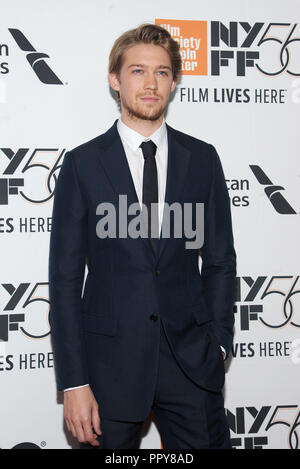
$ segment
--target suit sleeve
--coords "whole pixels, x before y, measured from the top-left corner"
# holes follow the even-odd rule
[[[209,146],[213,163],[213,172],[211,185],[208,199],[204,207],[204,243],[202,249],[202,264],[201,273],[204,289],[204,295],[208,308],[211,312],[213,317],[213,326],[214,332],[219,344],[225,348],[227,358],[229,355],[233,339],[234,313],[233,309],[236,293],[236,256],[233,237],[230,204],[230,200],[220,159],[214,147],[210,144]]]
[[[49,280],[50,312],[49,317],[57,385],[59,391],[68,388],[82,385],[89,382],[87,370],[86,357],[82,325],[81,302],[81,296],[85,270],[85,263],[87,247],[87,207],[80,188],[74,158],[71,152],[66,152],[55,187],[50,241],[49,260]]]

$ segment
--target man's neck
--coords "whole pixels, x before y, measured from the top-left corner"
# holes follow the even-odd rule
[[[163,115],[158,119],[154,121],[148,120],[139,119],[134,117],[128,116],[128,114],[124,112],[121,113],[121,118],[122,122],[130,128],[137,132],[145,137],[148,137],[152,135],[161,125],[163,121]]]

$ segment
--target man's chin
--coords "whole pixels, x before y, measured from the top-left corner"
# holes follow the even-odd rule
[[[162,116],[163,112],[162,110],[161,112],[153,114],[147,115],[149,114],[137,114],[136,117],[142,120],[156,121],[157,120]]]
[[[165,109],[161,107],[158,109],[147,109],[149,110],[141,109],[137,109],[130,108],[126,106],[127,113],[128,113],[130,117],[142,120],[156,121],[157,120],[162,116],[165,110]]]

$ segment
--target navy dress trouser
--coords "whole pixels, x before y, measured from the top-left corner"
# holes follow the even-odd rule
[[[159,366],[157,376],[157,380],[153,402],[152,410],[156,417],[164,449],[231,449],[230,434],[224,407],[223,393],[213,393],[205,390],[190,380],[178,364],[170,348],[161,322]],[[139,422],[128,422],[105,419],[100,416],[102,433],[98,439],[101,447],[94,447],[89,444],[80,443],[80,449],[138,449],[140,444],[143,421]]]

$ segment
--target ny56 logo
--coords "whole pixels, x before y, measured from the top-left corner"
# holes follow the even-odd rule
[[[211,21],[211,71],[212,75],[221,75],[221,67],[228,67],[234,59],[236,63],[236,72],[237,76],[245,76],[247,68],[255,66],[262,74],[269,76],[276,76],[284,72],[293,76],[300,76],[299,56],[300,46],[300,38],[297,34],[298,23],[271,23],[267,24],[259,22],[252,24],[245,22],[229,22],[228,27],[221,22],[217,21]],[[226,50],[224,44],[228,47]]]
[[[257,321],[267,327],[275,329],[283,327],[289,324],[297,328],[300,328],[300,306],[298,303],[300,299],[297,295],[300,291],[300,287],[299,276],[273,276],[269,279],[265,276],[260,276],[255,279],[246,275],[245,277],[237,277],[237,294],[236,298],[235,313],[240,317],[240,326],[241,330],[250,330],[250,321]]]
[[[257,45],[262,46],[267,50],[271,48],[274,58],[273,62],[274,64],[274,69],[268,68],[267,63],[263,66],[256,64],[257,69],[264,74],[270,76],[275,76],[285,72],[293,76],[299,76],[300,72],[298,60],[300,44],[300,37],[295,37],[295,31],[297,27],[297,24],[285,23],[270,23],[259,41]],[[276,58],[278,62],[279,57],[280,65],[278,69],[276,66]],[[294,47],[297,46],[298,50]]]
[[[227,409],[226,412],[229,426],[231,433],[235,435],[231,440],[232,446],[236,448],[255,449],[261,449],[269,444],[269,436],[273,435],[282,440],[282,445],[294,450],[299,448],[300,413],[300,409],[298,405],[277,405],[272,412],[272,406],[263,406],[259,409],[252,406],[236,408],[235,413]],[[265,435],[268,431],[268,436]]]
[[[28,148],[20,148],[15,152],[9,148],[0,148],[0,161],[5,161],[9,160],[4,170],[0,179],[0,205],[8,205],[10,196],[16,195],[20,194],[25,201],[36,204],[46,203],[53,197],[55,185],[58,175],[57,173],[61,166],[61,160],[65,150],[40,148],[34,149],[30,154]],[[36,194],[29,193],[28,188],[36,191]],[[25,177],[26,179],[26,190],[20,189],[25,186]]]
[[[8,301],[3,309],[3,313],[0,316],[0,341],[8,342],[9,338],[9,333],[15,331],[21,331],[28,339],[40,339],[46,337],[50,334],[49,318],[50,302],[48,298],[48,283],[44,282],[40,282],[35,284],[33,288],[29,290],[31,283],[22,283],[17,287],[11,284],[1,284],[2,288],[5,290],[9,297]]]

